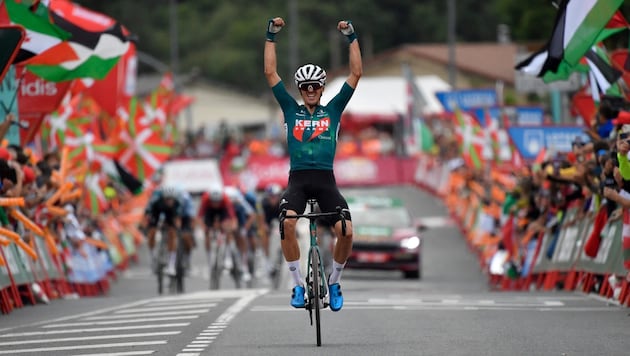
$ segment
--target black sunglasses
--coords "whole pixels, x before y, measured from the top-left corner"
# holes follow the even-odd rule
[[[316,82],[309,82],[305,83],[302,83],[298,86],[300,90],[306,91],[317,90],[321,88],[322,86],[320,83]]]

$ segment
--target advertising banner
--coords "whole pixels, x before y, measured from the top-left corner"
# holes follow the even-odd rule
[[[577,265],[577,269],[589,272],[605,274],[616,270],[616,266],[620,265],[621,253],[621,245],[622,223],[621,219],[607,222],[601,233],[602,240],[595,258],[593,259],[585,255],[582,249]]]
[[[435,94],[446,112],[454,112],[455,108],[458,108],[464,111],[468,111],[475,108],[494,107],[498,105],[498,98],[495,89],[467,89],[463,90],[437,92]]]
[[[194,193],[206,192],[213,183],[222,184],[222,179],[218,164],[215,159],[201,159],[199,160],[179,160],[166,162],[163,167],[163,183],[172,185],[176,185],[189,192]]]
[[[19,109],[20,117],[24,114],[37,113],[49,114],[56,110],[64,96],[70,87],[72,81],[61,82],[57,83],[44,80],[19,66],[17,66],[16,71],[18,78],[21,76],[20,87],[18,94]]]
[[[542,149],[546,149],[564,153],[572,151],[572,142],[579,136],[584,143],[590,141],[589,137],[583,132],[584,128],[580,126],[541,126],[539,127],[512,127],[508,128],[508,132],[514,144],[521,154],[524,159],[534,159]]]
[[[508,122],[510,126],[539,126],[544,124],[544,110],[540,107],[530,106],[532,107],[522,106],[506,106],[508,107],[475,108],[471,110],[478,120],[481,126],[486,126],[488,118],[496,122],[499,127],[499,123],[504,122],[504,117]]]

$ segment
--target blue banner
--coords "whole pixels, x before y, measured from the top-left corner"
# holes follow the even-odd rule
[[[471,110],[482,126],[486,126],[486,122],[487,116],[498,123],[502,123],[502,113],[509,121],[510,125],[517,126],[539,126],[543,124],[544,120],[544,110],[540,107],[532,107],[518,106],[516,107],[506,107],[502,108],[498,107],[484,108],[479,107]]]
[[[452,112],[457,108],[458,108],[464,111],[468,111],[475,108],[494,107],[498,105],[498,101],[496,91],[493,89],[468,89],[466,90],[462,90],[443,92],[436,92],[435,94],[437,98],[441,103],[445,111]]]
[[[584,128],[580,126],[543,126],[541,127],[512,127],[508,128],[508,132],[514,144],[521,154],[524,159],[534,159],[543,148],[550,149],[556,152],[566,153],[571,151],[572,147],[572,143],[576,137],[581,137],[582,142],[589,142],[590,138],[583,132]]]

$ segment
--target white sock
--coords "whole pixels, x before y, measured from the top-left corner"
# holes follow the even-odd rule
[[[176,252],[170,252],[169,257],[169,267],[173,267],[174,269],[176,262]]]
[[[294,282],[295,286],[303,286],[303,279],[300,272],[300,262],[301,261],[298,260],[294,261],[287,261],[287,263],[289,270]]]
[[[329,285],[336,284],[334,283],[339,283],[343,269],[345,265],[345,261],[343,264],[337,263],[337,262],[333,260],[332,271],[332,272],[329,278]]]

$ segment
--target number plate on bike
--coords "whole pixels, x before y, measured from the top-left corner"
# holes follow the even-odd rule
[[[388,257],[388,255],[384,253],[372,252],[362,252],[357,254],[357,259],[359,262],[372,263],[382,263],[387,261]]]

